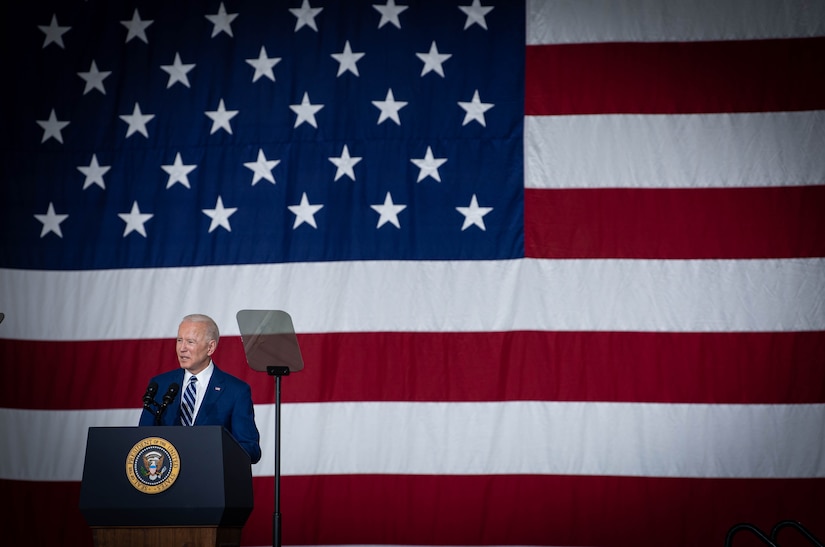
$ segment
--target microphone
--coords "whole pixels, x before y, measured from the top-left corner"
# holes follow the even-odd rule
[[[152,381],[154,382],[150,382],[143,397],[143,401],[144,407],[148,407],[153,404],[157,405],[154,398],[158,390],[158,386],[157,382]]]
[[[164,395],[162,401],[163,406],[167,406],[173,401],[179,390],[179,385],[176,383],[171,383],[167,391]]]
[[[160,425],[162,416],[165,412],[168,405],[173,401],[177,394],[179,390],[179,385],[176,383],[171,383],[168,388],[162,399],[162,404],[160,404],[158,409],[155,415],[155,425]]]

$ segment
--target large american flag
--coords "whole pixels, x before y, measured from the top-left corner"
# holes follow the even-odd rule
[[[729,527],[744,520],[767,530],[780,519],[796,519],[825,537],[825,2],[601,0],[551,1],[241,1],[123,2],[27,1],[4,7],[0,285],[0,360],[0,450],[4,540],[15,545],[90,545],[92,536],[77,507],[88,427],[136,425],[147,378],[176,366],[173,337],[181,316],[198,311],[213,316],[224,331],[215,362],[251,383],[264,455],[254,469],[255,508],[243,533],[243,545],[265,545],[271,539],[275,424],[273,379],[247,367],[234,314],[240,309],[280,309],[291,313],[306,369],[283,380],[282,477],[283,543],[290,545],[496,545],[601,546],[721,545]]]

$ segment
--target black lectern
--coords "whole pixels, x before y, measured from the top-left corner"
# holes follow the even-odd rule
[[[91,528],[95,547],[184,545],[199,546],[236,546],[240,544],[241,531],[252,510],[253,500],[250,459],[241,446],[221,426],[204,426],[190,427],[158,426],[154,427],[93,427],[89,429],[80,495],[80,510]]]

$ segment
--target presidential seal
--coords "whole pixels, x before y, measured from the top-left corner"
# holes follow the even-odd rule
[[[178,477],[180,466],[178,453],[174,446],[167,440],[157,437],[150,437],[142,440],[134,445],[127,456],[126,465],[126,474],[132,486],[143,493],[152,494],[162,492],[171,487]]]

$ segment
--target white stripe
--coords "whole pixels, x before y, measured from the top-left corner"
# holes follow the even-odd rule
[[[80,481],[82,473],[89,427],[111,427],[137,424],[141,409],[113,409],[89,411],[56,411],[0,409],[0,429],[2,436],[0,455],[9,467],[6,471],[0,471],[0,478],[15,480],[48,481]]]
[[[69,272],[0,270],[0,299],[7,317],[0,328],[2,338],[29,340],[70,340],[172,338],[183,315],[192,311],[213,315],[225,334],[239,334],[235,314],[241,309],[280,309],[291,314],[296,331],[304,333],[389,331],[448,332],[535,330],[558,331],[643,331],[672,332],[825,330],[825,258],[777,260],[533,260],[429,262],[379,261]]]
[[[552,402],[497,402],[489,403],[323,403],[282,405],[282,475],[353,474],[531,474],[677,477],[764,478],[825,477],[825,405],[732,405]],[[48,412],[3,409],[0,413],[4,441],[0,450],[2,478],[20,480],[80,480],[88,426],[136,425],[139,410],[62,411]],[[274,405],[256,406],[256,418],[262,434],[263,460],[254,466],[255,476],[274,475]]]
[[[599,42],[637,42],[737,40],[819,36],[825,35],[825,3],[817,0],[690,0],[528,0],[526,6],[527,44],[549,44]]]
[[[825,154],[820,153],[825,138],[825,111],[734,114],[670,115],[639,115],[528,116],[525,120],[525,186],[529,188],[669,188],[791,186],[821,184],[825,175]]]

